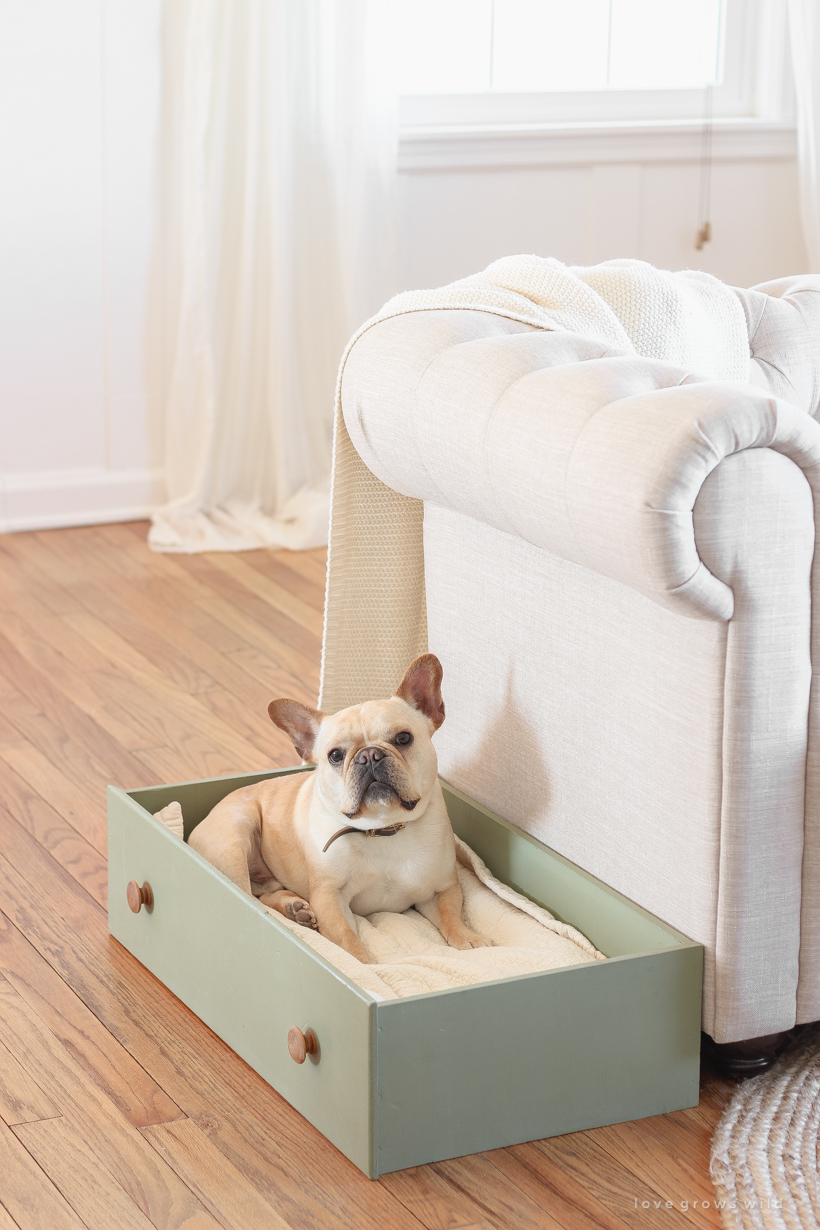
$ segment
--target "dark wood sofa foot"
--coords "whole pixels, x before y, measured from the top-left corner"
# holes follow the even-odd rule
[[[704,1057],[722,1074],[739,1080],[755,1076],[769,1069],[789,1043],[804,1027],[798,1026],[791,1030],[730,1043],[718,1044],[707,1034],[702,1035]]]

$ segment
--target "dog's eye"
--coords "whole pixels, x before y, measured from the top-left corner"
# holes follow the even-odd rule
[[[328,759],[331,764],[337,765],[342,763],[345,758],[345,753],[343,749],[339,748],[332,748],[328,754]]]
[[[413,735],[408,731],[402,731],[396,736],[395,741],[396,744],[402,746],[407,746],[413,742]]]

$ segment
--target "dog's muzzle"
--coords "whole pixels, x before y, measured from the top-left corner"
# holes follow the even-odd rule
[[[419,799],[409,797],[411,791],[406,772],[394,756],[378,746],[370,746],[362,749],[355,755],[348,771],[344,800],[341,810],[350,820],[359,813],[364,803],[388,805],[393,799],[399,802],[405,810],[413,810]]]

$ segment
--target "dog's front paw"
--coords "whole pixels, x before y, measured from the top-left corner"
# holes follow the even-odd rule
[[[297,898],[293,898],[288,901],[286,905],[286,916],[293,921],[301,925],[318,931],[318,923],[315,915],[309,903]]]
[[[490,946],[489,942],[477,933],[465,927],[457,932],[450,934],[446,938],[449,945],[459,950],[466,950]]]

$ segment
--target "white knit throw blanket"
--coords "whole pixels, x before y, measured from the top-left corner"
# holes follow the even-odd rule
[[[485,311],[546,330],[565,330],[630,353],[674,363],[712,379],[746,381],[750,370],[747,322],[740,299],[733,289],[703,271],[668,272],[636,260],[614,260],[590,267],[569,267],[552,258],[523,255],[499,259],[482,272],[438,289],[406,292],[395,296],[351,338],[342,360],[337,384],[328,569],[320,705],[326,712],[392,693],[410,660],[427,649],[421,502],[391,491],[366,468],[350,441],[341,409],[342,374],[350,349],[367,329],[387,318],[413,311],[452,309]]]

